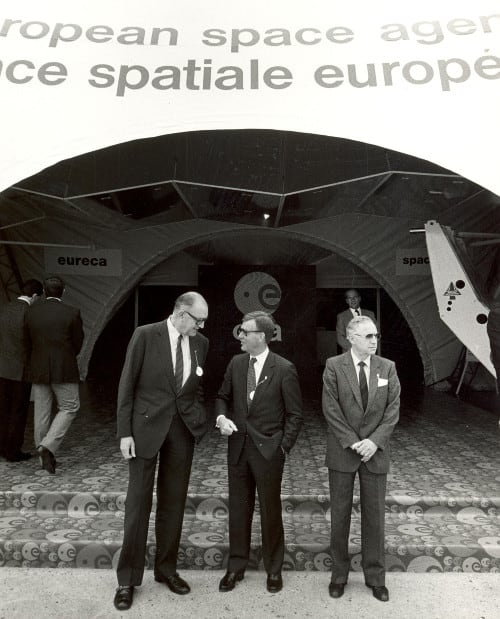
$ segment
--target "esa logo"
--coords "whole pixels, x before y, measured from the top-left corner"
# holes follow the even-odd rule
[[[245,275],[237,282],[234,292],[234,301],[239,310],[244,314],[253,311],[262,310],[272,314],[279,306],[281,299],[281,289],[276,279],[264,272],[253,272]]]
[[[270,275],[264,272],[251,272],[242,277],[236,284],[234,292],[234,300],[237,307],[243,314],[260,310],[272,314],[278,309],[282,297],[281,289],[277,280]],[[281,328],[277,326],[276,334],[273,339],[277,341],[281,341]],[[237,339],[237,324],[232,332]]]

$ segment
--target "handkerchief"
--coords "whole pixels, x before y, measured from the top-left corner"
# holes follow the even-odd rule
[[[388,380],[383,378],[378,377],[377,387],[381,387],[389,385],[388,384]]]

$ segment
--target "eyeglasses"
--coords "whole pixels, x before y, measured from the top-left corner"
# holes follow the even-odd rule
[[[188,311],[186,310],[183,311],[188,314],[193,320],[195,322],[196,326],[200,326],[206,322],[207,320],[207,318],[198,318],[196,317]]]
[[[249,335],[247,334],[254,333],[263,333],[263,331],[259,330],[247,330],[241,327],[238,327],[237,331],[237,335],[243,334],[245,337]]]
[[[381,339],[381,334],[379,333],[372,333],[364,335],[354,333],[351,335],[357,335],[355,336],[366,338],[364,339],[370,340],[374,339],[379,340]]]

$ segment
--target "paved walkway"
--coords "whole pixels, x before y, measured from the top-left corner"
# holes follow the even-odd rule
[[[223,571],[188,571],[180,574],[190,582],[192,593],[187,596],[176,596],[164,586],[154,582],[151,570],[146,573],[143,586],[136,589],[133,608],[121,614],[114,609],[112,601],[116,584],[115,573],[110,570],[11,568],[3,566],[0,570],[0,619],[99,619],[122,617],[129,619],[271,619],[319,619],[337,617],[363,619],[393,618],[416,619],[498,619],[500,615],[500,573],[390,573],[387,578],[391,600],[385,604],[373,599],[370,591],[364,586],[362,574],[352,573],[343,598],[335,600],[328,596],[328,574],[317,572],[284,572],[284,589],[279,594],[269,594],[265,588],[265,576],[262,572],[248,571],[244,579],[233,592],[219,594],[217,587]]]

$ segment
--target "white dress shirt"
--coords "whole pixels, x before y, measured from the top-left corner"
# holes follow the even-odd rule
[[[370,376],[370,372],[371,354],[365,359],[363,360],[365,364],[364,370],[366,377],[367,385],[369,385]],[[361,369],[358,365],[362,360],[357,357],[351,347],[350,351],[352,356],[358,379],[359,383],[359,372]]]
[[[189,341],[189,336],[182,336],[181,345],[183,357],[183,379],[182,384],[184,385],[191,372],[191,359]],[[176,357],[177,345],[180,334],[171,321],[171,317],[169,317],[167,321],[171,350],[172,362],[172,366],[174,370],[174,374],[175,376]]]

